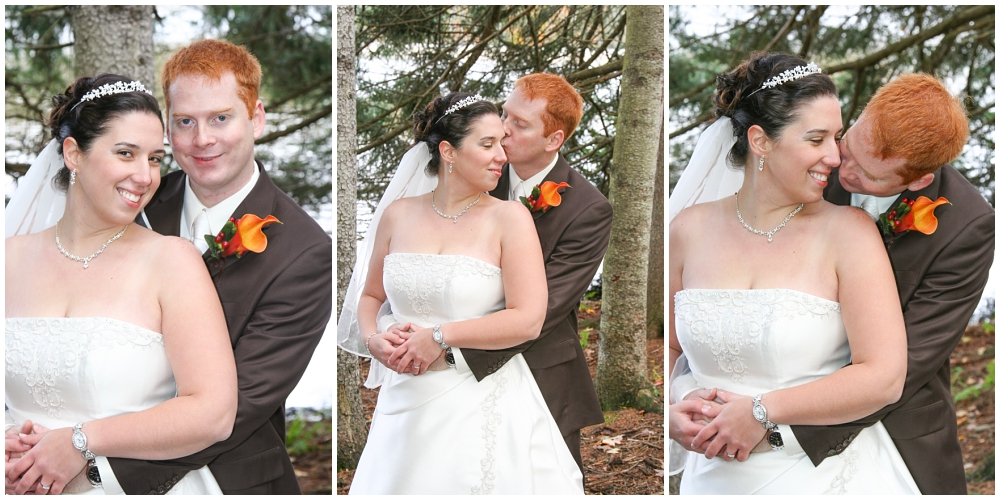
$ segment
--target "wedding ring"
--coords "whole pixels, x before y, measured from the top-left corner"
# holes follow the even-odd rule
[[[419,365],[415,365],[414,368],[417,371],[419,371],[420,367]]]
[[[49,490],[51,487],[51,485],[47,486],[43,484],[40,484],[41,488],[45,490]]]
[[[735,454],[731,454],[727,452],[726,455],[730,458],[735,458],[736,455]]]

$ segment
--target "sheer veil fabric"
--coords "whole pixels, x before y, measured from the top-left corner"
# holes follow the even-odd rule
[[[64,165],[62,155],[58,153],[59,143],[53,139],[46,146],[31,165],[26,173],[18,182],[18,186],[5,209],[5,238],[20,235],[36,233],[53,226],[62,218],[66,204],[66,193],[55,188],[52,181]]]
[[[366,281],[376,233],[381,217],[387,207],[394,201],[401,198],[417,196],[430,192],[437,186],[438,179],[427,174],[425,168],[432,159],[427,143],[422,140],[405,153],[377,206],[365,237],[359,244],[356,252],[357,258],[346,294],[337,327],[338,337],[338,345],[343,349],[354,354],[365,357],[371,356],[364,343],[364,337],[373,332],[360,332],[357,319],[357,306]],[[371,388],[378,387],[386,374],[387,369],[378,362],[373,362],[365,386]],[[380,330],[392,324],[392,318],[387,301],[377,315]]]

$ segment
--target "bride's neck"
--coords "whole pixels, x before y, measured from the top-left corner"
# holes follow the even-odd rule
[[[468,186],[459,186],[457,182],[448,182],[447,179],[442,177],[432,195],[435,206],[441,211],[447,213],[451,213],[461,211],[483,193]]]
[[[112,226],[102,225],[96,225],[78,216],[74,216],[73,211],[67,211],[56,225],[56,231],[62,245],[69,251],[71,246],[83,251],[95,245],[98,247],[123,229],[125,225]]]
[[[776,224],[786,217],[792,210],[799,206],[800,202],[792,201],[773,190],[767,189],[747,178],[737,195],[737,207],[743,219],[752,225],[757,224],[766,225],[772,222]]]

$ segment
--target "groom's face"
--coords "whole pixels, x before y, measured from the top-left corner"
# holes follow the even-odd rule
[[[881,159],[875,154],[872,139],[872,126],[867,114],[863,113],[858,120],[845,134],[840,143],[841,164],[838,176],[842,185],[848,192],[884,197],[896,195],[906,190],[907,186],[897,172],[906,164],[906,160],[902,158]]]
[[[542,120],[542,116],[546,111],[547,101],[541,98],[529,99],[521,89],[517,88],[509,96],[503,105],[502,120],[506,136],[502,142],[509,162],[513,165],[518,165],[534,163],[547,153],[547,147],[551,141],[544,134],[545,125]]]
[[[202,203],[211,206],[238,191],[249,181],[255,167],[254,158],[254,140],[263,133],[264,113],[261,101],[257,101],[253,116],[248,116],[247,107],[238,95],[238,85],[233,73],[226,73],[217,82],[200,75],[183,75],[175,79],[170,86],[170,107],[168,111],[167,130],[175,159],[191,180],[192,188]]]

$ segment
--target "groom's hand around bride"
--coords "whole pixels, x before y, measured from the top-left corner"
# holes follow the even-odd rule
[[[705,456],[710,459],[718,456],[729,459],[732,454],[735,459],[742,462],[748,459],[750,453],[764,438],[766,431],[760,423],[752,415],[752,398],[748,396],[717,390],[718,399],[725,404],[707,408],[703,413],[713,421],[700,430],[691,442],[693,448],[698,449],[706,446]]]

